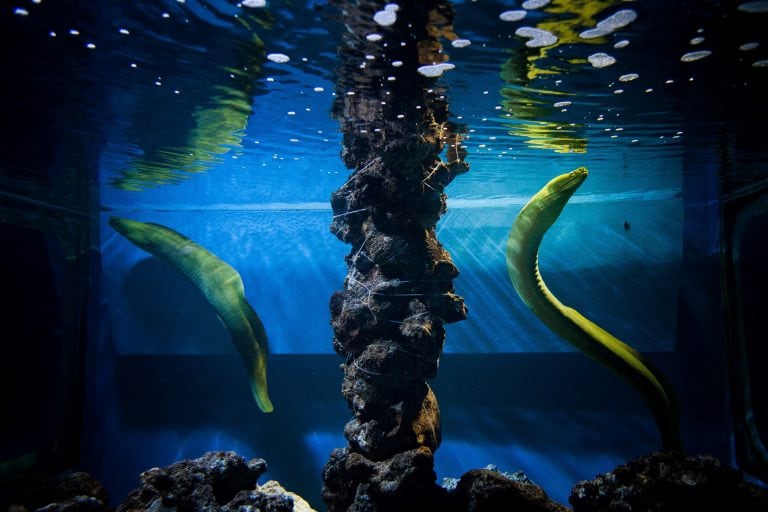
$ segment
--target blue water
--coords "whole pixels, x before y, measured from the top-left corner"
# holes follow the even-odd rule
[[[346,444],[341,431],[350,414],[339,392],[341,358],[333,352],[327,300],[343,285],[349,248],[330,233],[330,194],[350,177],[339,156],[342,136],[332,114],[341,24],[325,2],[271,2],[259,12],[225,0],[71,3],[66,6],[20,1],[4,6],[3,23],[20,40],[11,50],[21,80],[36,84],[21,104],[52,113],[39,137],[5,146],[4,157],[44,171],[3,175],[0,200],[91,216],[93,229],[95,312],[86,357],[85,401],[80,465],[104,481],[116,502],[135,485],[138,472],[218,448],[267,459],[272,477],[321,508],[319,473],[331,450]],[[449,103],[453,121],[466,124],[469,171],[448,186],[448,209],[436,231],[461,273],[454,286],[469,307],[469,319],[449,326],[440,372],[432,384],[442,407],[443,443],[435,455],[438,480],[491,464],[508,471],[522,470],[557,500],[565,504],[571,485],[657,447],[656,430],[640,399],[628,386],[553,335],[520,302],[506,276],[503,250],[510,224],[529,197],[554,176],[583,165],[591,174],[545,239],[540,258],[542,273],[556,296],[650,357],[668,375],[680,398],[686,447],[732,462],[719,265],[721,199],[768,176],[768,148],[762,135],[768,69],[752,65],[766,58],[768,14],[739,11],[735,2],[555,2],[518,23],[500,21],[500,12],[521,7],[515,1],[455,2],[455,32],[473,44],[446,50],[455,66],[435,83]],[[173,268],[136,248],[106,224],[113,215],[168,225],[206,247],[240,271],[248,300],[261,317],[270,338],[270,387],[276,412],[264,416],[253,403],[242,367],[226,332],[205,300]],[[562,24],[561,43],[550,49],[527,49],[514,29],[525,24],[547,26],[579,13],[585,29],[622,7],[636,10],[639,19],[602,40],[569,42]],[[85,204],[64,195],[37,196],[48,168],[79,168],[92,203]],[[616,56],[616,65],[594,69],[585,59],[599,50]],[[287,54],[287,64],[262,59],[251,35],[257,33],[266,52]],[[29,156],[48,142],[56,143],[49,160],[37,163]],[[701,49],[713,54],[694,62],[680,62],[681,55]],[[21,131],[37,133],[33,116]],[[536,78],[525,78],[525,69],[540,71]],[[760,43],[754,50],[738,49],[749,42]]]

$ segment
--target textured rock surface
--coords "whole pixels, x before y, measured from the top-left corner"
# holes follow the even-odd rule
[[[102,484],[87,473],[81,472],[69,472],[53,477],[39,477],[31,484],[21,485],[11,500],[12,504],[6,509],[10,511],[19,512],[38,510],[49,512],[61,511],[74,512],[93,512],[106,510],[108,502],[108,495]],[[0,511],[5,507],[0,502]]]
[[[426,510],[447,510],[447,492],[434,483],[435,478],[432,453],[428,448],[424,447],[400,453],[380,462],[374,462],[360,454],[351,451],[347,448],[334,450],[323,472],[323,477],[325,482],[324,497],[330,510],[366,511],[371,510],[409,511]],[[328,488],[343,491],[332,495],[329,501]],[[350,486],[350,481],[356,485]]]
[[[159,511],[172,510],[177,512],[210,511],[227,512],[232,511],[259,510],[266,512],[295,512],[313,510],[295,494],[285,492],[276,482],[268,482],[263,486],[257,486],[256,481],[267,469],[266,463],[261,459],[246,460],[233,452],[208,452],[198,459],[181,461],[164,468],[153,468],[141,474],[138,488],[130,493],[117,508],[117,512]]]
[[[740,473],[723,465],[714,457],[703,455],[686,457],[678,454],[667,452],[655,452],[617,467],[611,472],[599,475],[594,480],[580,482],[574,486],[569,500],[575,512],[626,511],[641,512],[645,511],[730,510],[744,512],[755,512],[768,510],[768,491],[745,482]]]
[[[504,511],[527,512],[568,512],[568,508],[551,500],[541,488],[526,479],[515,479],[493,470],[481,469],[470,471],[464,474],[458,482],[452,501],[457,510],[464,512],[500,512]]]
[[[283,495],[292,499],[293,503],[293,512],[315,512],[308,503],[300,496],[283,488],[277,481],[271,480],[258,487],[258,492],[267,495]],[[233,510],[237,510],[234,507]]]
[[[233,452],[208,452],[198,459],[181,461],[163,468],[153,468],[142,473],[139,478],[139,487],[128,495],[122,504],[115,509],[108,507],[108,497],[102,485],[87,473],[69,473],[53,478],[41,478],[33,484],[18,490],[8,504],[0,501],[0,510],[11,512],[99,512],[111,510],[122,512],[134,511],[173,512],[196,511],[227,512],[315,512],[301,496],[286,490],[276,481],[269,481],[258,487],[257,480],[267,469],[266,463],[261,459],[246,460]]]
[[[435,80],[419,74],[419,66],[445,61],[438,38],[452,36],[450,3],[437,0],[400,3],[394,25],[377,26],[373,14],[384,9],[386,2],[366,0],[358,2],[332,1],[342,11],[347,30],[339,50],[341,60],[334,112],[344,136],[342,158],[353,171],[348,181],[331,196],[334,218],[330,230],[353,248],[346,258],[348,273],[343,290],[334,293],[330,303],[335,350],[345,358],[342,392],[354,414],[344,431],[349,446],[335,451],[324,469],[324,500],[332,512],[347,510],[398,510],[416,496],[421,500],[438,499],[445,492],[434,483],[433,453],[440,444],[440,420],[437,400],[426,382],[436,374],[445,336],[444,323],[465,319],[466,311],[462,299],[454,294],[452,281],[459,273],[435,236],[435,224],[446,208],[444,189],[456,175],[467,170],[457,128],[448,122],[447,104],[435,87]],[[383,39],[373,41],[365,36],[376,33]],[[446,163],[439,156],[446,149]]]

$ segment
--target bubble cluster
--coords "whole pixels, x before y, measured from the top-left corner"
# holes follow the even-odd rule
[[[522,37],[529,38],[529,40],[524,44],[528,47],[535,48],[549,46],[556,44],[558,39],[555,35],[550,32],[540,29],[526,26],[518,28],[515,32],[515,35]]]
[[[522,8],[528,10],[532,10],[539,9],[547,5],[552,1],[550,0],[527,0],[522,3]]]
[[[528,11],[522,10],[508,10],[510,11],[505,11],[500,14],[499,17],[502,21],[511,22],[518,21],[526,17]]]
[[[271,53],[267,55],[267,59],[270,61],[277,63],[285,63],[289,61],[290,59],[287,55],[280,53]]]
[[[442,75],[444,71],[455,69],[455,65],[448,63],[440,63],[438,64],[420,66],[417,71],[424,76],[429,77],[438,77]]]
[[[683,62],[692,62],[697,61],[710,56],[712,52],[708,50],[704,50],[700,51],[690,52],[683,55],[680,59]]]
[[[628,9],[617,11],[617,12],[605,19],[597,23],[595,28],[584,31],[579,34],[579,37],[585,39],[598,38],[609,34],[631,23],[637,18],[637,14],[634,10]]]
[[[738,6],[738,10],[745,12],[752,13],[764,13],[768,12],[768,1],[755,1],[742,4]]]
[[[374,14],[374,20],[378,25],[383,26],[391,26],[396,22],[397,18],[397,12],[399,9],[399,5],[392,3],[385,6],[384,10],[378,11]]]
[[[606,53],[602,52],[598,52],[589,56],[588,60],[593,67],[598,68],[603,68],[611,65],[615,63],[616,59],[610,55]]]

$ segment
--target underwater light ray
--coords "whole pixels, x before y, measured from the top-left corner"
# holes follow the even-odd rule
[[[50,203],[46,201],[33,198],[0,190],[0,197],[20,202],[48,210],[56,211],[82,217],[94,219],[95,215],[70,208]]]

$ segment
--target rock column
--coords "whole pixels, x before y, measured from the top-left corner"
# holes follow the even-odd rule
[[[437,0],[402,3],[396,8],[379,1],[336,1],[330,2],[340,9],[340,18],[347,28],[339,50],[341,60],[334,112],[343,133],[342,161],[353,171],[348,181],[332,195],[333,220],[330,231],[353,247],[346,259],[349,271],[342,290],[333,295],[330,302],[335,350],[345,358],[342,391],[354,415],[344,428],[348,446],[334,451],[323,472],[323,497],[331,512],[344,511],[410,510],[434,504],[443,496],[435,481],[433,454],[441,442],[438,401],[426,381],[436,375],[445,337],[444,324],[464,319],[467,313],[462,299],[454,294],[452,281],[459,273],[436,237],[434,226],[446,208],[445,186],[458,174],[467,171],[459,130],[449,122],[446,95],[422,67],[447,61],[438,38],[456,38],[451,29],[452,11],[449,3]]]

